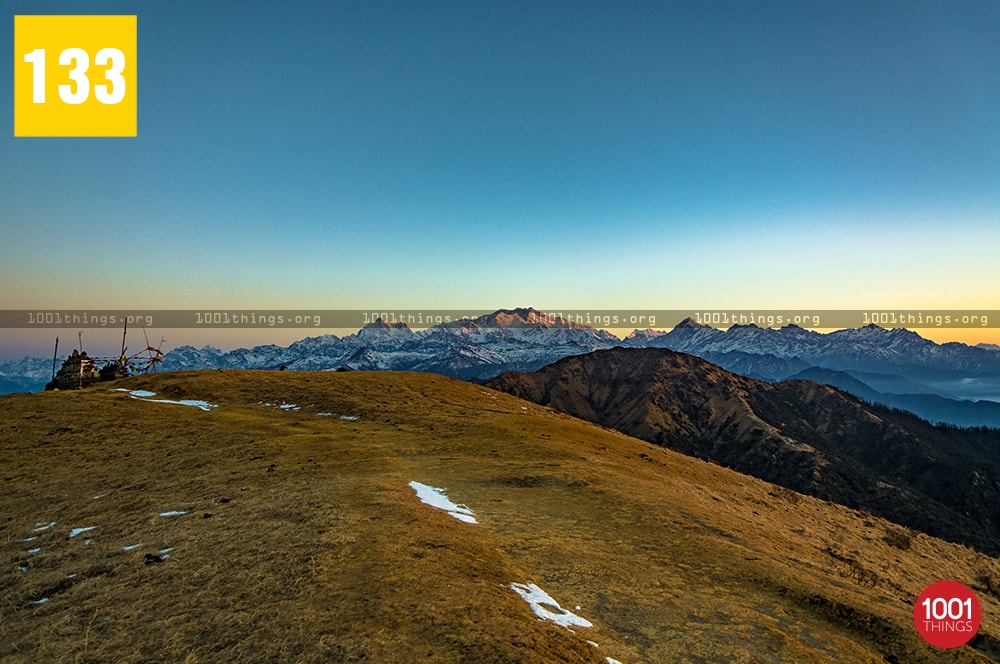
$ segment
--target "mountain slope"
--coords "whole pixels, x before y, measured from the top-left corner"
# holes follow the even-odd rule
[[[564,359],[533,374],[506,373],[487,385],[660,445],[721,464],[792,489],[874,513],[934,535],[996,553],[1000,552],[1000,432],[936,428],[909,414],[871,406],[826,385],[804,381],[769,383],[738,376],[693,356],[662,349],[615,349]]]
[[[136,398],[103,388],[1,397],[0,446],[6,464],[0,482],[0,558],[6,571],[0,584],[0,659],[7,661],[567,662],[748,661],[845,662],[986,662],[996,647],[1000,561],[920,534],[911,538],[889,523],[776,487],[478,386],[424,374],[211,371],[162,374],[126,380],[122,387],[157,393]],[[918,637],[912,625],[912,602],[923,587],[946,576],[976,587],[984,607],[984,623],[974,644],[952,651],[935,651]],[[534,584],[591,626],[561,627],[538,616],[566,612],[528,606],[510,584]],[[420,501],[410,482],[447,489],[448,499],[468,506],[478,523],[467,523]]]

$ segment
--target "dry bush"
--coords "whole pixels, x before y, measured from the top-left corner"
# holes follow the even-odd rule
[[[774,485],[773,489],[769,492],[771,496],[782,499],[794,504],[798,503],[801,499],[802,495],[793,490],[783,486],[778,485]]]
[[[989,570],[982,570],[975,576],[975,581],[980,589],[996,597],[1000,598],[1000,576]]]
[[[891,527],[887,529],[883,539],[889,545],[904,551],[910,549],[915,535],[914,531],[907,528],[895,528]]]

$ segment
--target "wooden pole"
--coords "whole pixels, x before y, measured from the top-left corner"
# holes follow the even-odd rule
[[[83,358],[82,335],[82,331],[78,332],[80,352],[80,357],[78,377],[78,389],[82,388],[83,366]]]
[[[55,345],[53,358],[52,371],[52,376],[51,380],[54,381],[55,376],[56,372],[56,367],[58,348],[59,340],[58,335],[55,340]]]

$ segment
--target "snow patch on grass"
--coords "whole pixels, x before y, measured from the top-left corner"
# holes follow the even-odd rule
[[[36,523],[36,527],[33,532],[39,532],[47,530],[51,528],[56,525],[56,522],[49,522],[47,523],[43,522]]]
[[[121,547],[123,551],[131,551],[136,549],[142,546],[142,544],[135,544],[133,545],[129,545]]]
[[[169,511],[158,514],[161,517],[168,517],[185,515],[188,512],[184,511]]]
[[[283,401],[279,404],[277,403],[258,401],[257,403],[265,407],[269,407],[278,408],[283,411],[289,412],[290,411],[294,411],[296,412],[301,410],[301,407],[296,404]]]
[[[466,506],[453,503],[445,494],[445,489],[422,484],[418,482],[412,481],[408,485],[414,489],[419,499],[424,503],[436,508],[446,511],[455,518],[464,522],[473,524],[477,523],[473,511]]]
[[[593,626],[591,622],[564,609],[550,596],[535,584],[527,584],[511,583],[509,587],[531,605],[533,611],[541,619],[550,621],[567,628],[575,626],[588,628]]]
[[[144,390],[128,390],[124,388],[118,388],[111,391],[125,392],[133,398],[144,401],[155,403],[161,403],[196,407],[204,411],[210,411],[218,408],[218,405],[211,404],[203,400],[180,400],[150,399],[157,393]]]
[[[77,528],[71,529],[69,534],[69,538],[73,538],[80,534],[90,531],[97,528],[99,526],[91,526],[87,527]]]
[[[111,391],[124,392],[136,398],[147,398],[152,397],[156,395],[156,393],[151,391],[145,390],[129,390],[125,388],[116,388]]]
[[[196,407],[204,411],[209,411],[217,409],[219,405],[211,404],[203,400],[181,400],[177,401],[157,399],[159,400],[145,400],[156,403],[162,403]]]

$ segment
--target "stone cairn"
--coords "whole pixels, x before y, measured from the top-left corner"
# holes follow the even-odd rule
[[[95,365],[95,360],[87,355],[86,351],[81,352],[74,349],[72,353],[64,362],[52,381],[46,385],[45,390],[64,390],[79,389],[100,381],[113,380],[128,376],[128,370],[121,362],[111,363],[99,370]]]

